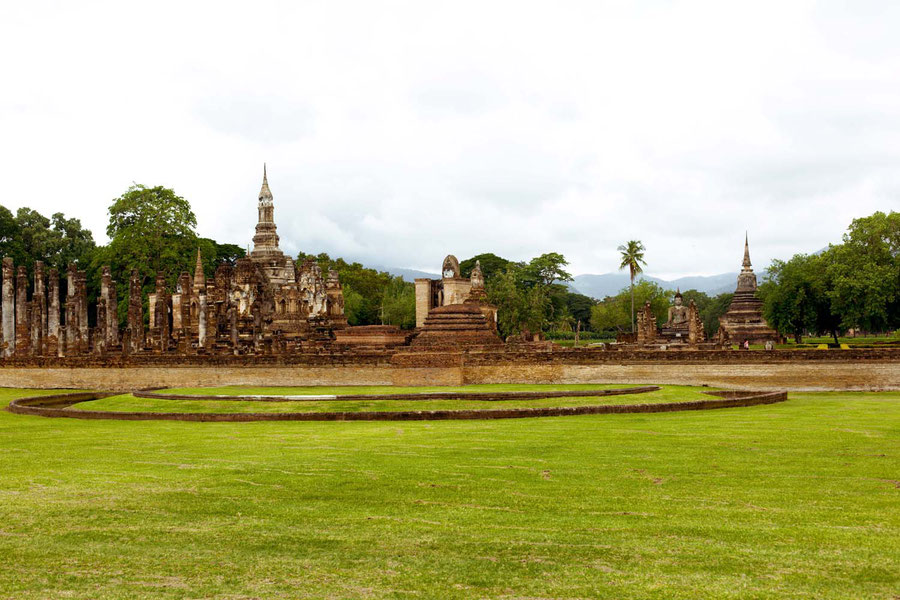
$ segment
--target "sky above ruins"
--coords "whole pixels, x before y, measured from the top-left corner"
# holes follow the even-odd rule
[[[78,217],[104,242],[108,205],[133,182],[170,187],[193,203],[201,235],[240,245],[250,244],[264,160],[267,164],[283,250],[331,253],[373,265],[437,270],[447,252],[463,258],[487,251],[520,261],[552,250],[565,254],[575,274],[612,272],[618,267],[617,245],[633,238],[646,243],[647,273],[665,277],[738,271],[747,229],[756,266],[837,243],[852,218],[900,207],[900,3],[888,1],[518,2],[151,2],[6,2],[0,9],[0,161],[4,181],[2,205]]]

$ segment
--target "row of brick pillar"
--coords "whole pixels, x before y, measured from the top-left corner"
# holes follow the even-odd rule
[[[28,298],[29,283],[25,266],[20,266],[16,269],[12,259],[7,257],[2,260],[2,290],[0,304],[0,354],[5,357],[16,355],[35,356],[57,356],[60,351],[60,312],[58,271],[53,267],[45,277],[44,264],[39,261],[34,264],[34,290],[30,302]]]
[[[86,272],[70,264],[67,270],[67,291],[63,314],[60,305],[60,278],[56,267],[45,273],[43,261],[35,261],[33,287],[30,299],[26,267],[20,265],[17,270],[11,257],[5,257],[2,262],[2,292],[0,296],[0,353],[3,357],[22,356],[70,356],[117,347],[119,343],[117,311],[117,292],[108,267],[104,267],[101,282],[101,293],[97,303],[97,325],[92,333],[89,328]]]
[[[154,292],[149,297],[149,331],[145,337],[142,278],[136,270],[130,276],[125,330],[119,330],[117,287],[108,266],[102,268],[99,294],[95,307],[95,327],[88,326],[87,273],[71,263],[66,272],[66,293],[63,303],[60,297],[60,275],[55,267],[46,272],[42,261],[34,264],[33,285],[29,285],[26,267],[16,267],[9,256],[2,260],[2,292],[0,296],[0,357],[59,357],[113,353],[132,354],[142,352],[190,354],[195,352],[216,353],[238,353],[240,344],[239,327],[247,333],[244,342],[256,352],[264,351],[264,328],[260,301],[251,302],[247,316],[239,316],[239,306],[232,297],[233,283],[231,267],[222,266],[217,270],[216,283],[208,291],[199,261],[194,279],[187,272],[180,275],[174,293],[167,290],[165,274],[157,273]],[[270,346],[284,345],[283,339],[277,333],[271,336]]]
[[[175,293],[170,293],[166,286],[165,274],[161,272],[156,276],[154,293],[149,297],[150,318],[149,345],[153,352],[165,353],[173,348],[180,354],[188,354],[195,350],[211,351],[211,339],[208,335],[208,300],[205,279],[194,279],[185,271],[178,278]],[[192,303],[196,308],[196,312],[192,314]]]

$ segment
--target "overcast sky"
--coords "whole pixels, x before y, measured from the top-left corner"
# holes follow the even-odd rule
[[[835,243],[853,218],[900,207],[900,1],[582,2],[209,2],[1,2],[0,7],[0,167],[3,205],[79,217],[104,242],[108,205],[133,182],[170,187],[193,203],[200,235],[242,245],[251,243],[263,162],[267,162],[283,250],[331,253],[375,265],[437,270],[447,252],[463,258],[487,251],[520,261],[551,250],[564,253],[574,274],[612,272],[618,265],[616,246],[632,238],[646,243],[647,273],[665,277],[739,270],[745,229],[756,266]]]

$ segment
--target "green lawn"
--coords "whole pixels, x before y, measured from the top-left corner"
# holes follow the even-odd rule
[[[176,400],[136,398],[129,393],[73,405],[74,410],[178,412],[256,413],[263,412],[331,412],[453,410],[500,410],[512,408],[567,407],[609,404],[638,404],[712,400],[710,396],[702,393],[700,388],[681,386],[664,386],[661,390],[653,392],[602,397],[523,399],[493,401],[485,400],[340,400],[265,402],[255,401]],[[357,392],[357,388],[227,388],[229,394],[297,395],[312,394],[387,393],[386,389],[380,388],[376,391]],[[521,386],[499,385],[495,386],[468,386],[464,388],[403,388],[407,394],[419,391],[487,391],[492,387],[504,391],[514,388],[529,391],[538,390],[620,388],[630,386],[555,386],[541,385]],[[223,388],[185,388],[175,393],[194,394],[223,394]],[[377,388],[363,388],[370,391]]]
[[[336,395],[359,394],[373,395],[394,394],[409,394],[431,392],[491,392],[568,390],[579,391],[602,389],[621,389],[641,386],[624,384],[485,384],[483,385],[447,386],[321,386],[292,387],[227,386],[196,388],[171,388],[158,391],[162,393],[208,395],[322,395],[329,394]]]
[[[227,423],[88,421],[0,414],[0,598],[698,598],[896,598],[900,580],[900,393],[792,393],[788,402],[756,407],[696,412],[448,422],[283,422]],[[0,405],[27,393],[0,389]]]

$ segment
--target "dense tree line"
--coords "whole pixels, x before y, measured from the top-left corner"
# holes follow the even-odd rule
[[[56,267],[63,278],[70,262],[87,271],[87,294],[89,302],[93,302],[99,294],[101,266],[110,266],[112,277],[116,281],[119,298],[127,298],[131,270],[136,269],[141,274],[145,294],[152,292],[157,271],[165,272],[171,286],[182,271],[194,273],[198,248],[202,253],[204,271],[207,277],[212,277],[216,266],[223,261],[231,263],[246,255],[242,247],[232,244],[221,244],[211,239],[199,237],[196,232],[196,218],[188,201],[166,188],[134,185],[110,204],[107,232],[111,242],[104,246],[96,245],[91,232],[83,227],[78,219],[68,219],[61,213],[55,213],[50,219],[27,207],[20,208],[14,217],[6,207],[0,206],[0,255],[13,257],[17,265],[25,265],[31,276],[35,260],[43,261],[48,267]],[[119,301],[118,306],[120,322],[124,324],[128,303]],[[60,287],[60,293],[64,295],[66,291],[64,282]],[[95,315],[89,314],[91,322]]]
[[[567,285],[573,278],[564,268],[569,264],[562,254],[550,252],[534,258],[527,262],[513,262],[490,253],[477,255],[460,263],[462,276],[469,276],[476,262],[480,262],[484,274],[488,300],[498,308],[498,328],[503,337],[527,331],[535,333],[549,330],[574,331],[580,322],[582,327],[589,328],[590,310],[594,303],[593,299],[571,291]]]
[[[91,232],[83,227],[78,219],[72,218],[67,219],[63,213],[55,213],[49,219],[31,208],[21,207],[14,216],[6,207],[0,206],[0,256],[13,258],[17,266],[24,265],[32,273],[34,261],[43,261],[48,269],[54,267],[64,274],[69,262],[87,264],[97,249]]]
[[[630,331],[632,322],[630,313],[631,301],[631,288],[623,288],[618,294],[606,298],[593,307],[591,316],[593,329],[598,332],[602,332],[611,337]],[[682,292],[683,300],[686,306],[693,300],[697,306],[707,337],[711,338],[717,333],[719,326],[719,319],[727,310],[731,302],[733,294],[725,293],[714,296],[693,289]],[[651,281],[641,280],[633,284],[633,294],[635,306],[640,309],[649,301],[654,315],[660,325],[666,322],[669,308],[674,302],[675,290],[668,290]]]
[[[831,335],[837,344],[839,334],[851,328],[869,332],[886,332],[900,328],[900,212],[877,212],[870,216],[853,220],[843,238],[842,242],[816,254],[799,254],[787,261],[775,260],[768,270],[766,279],[760,287],[760,294],[764,302],[764,314],[769,323],[783,334],[793,336],[798,343],[805,334]]]

